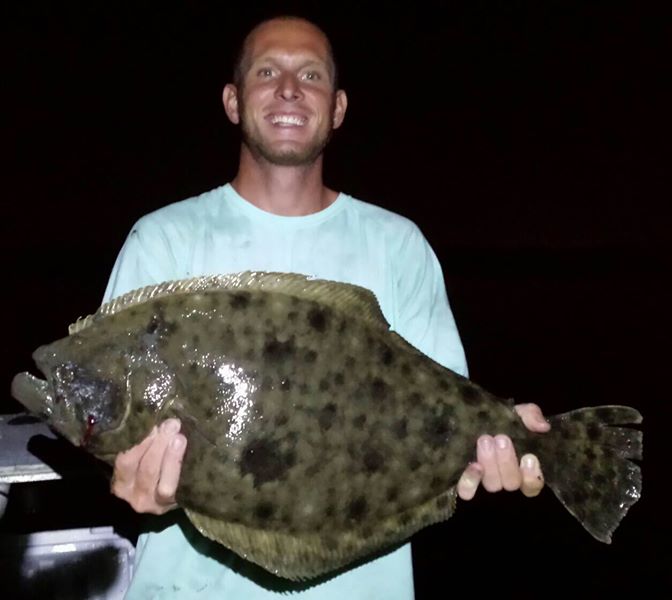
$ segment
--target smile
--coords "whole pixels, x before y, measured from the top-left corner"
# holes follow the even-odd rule
[[[270,117],[270,121],[273,125],[290,126],[302,126],[306,123],[307,119],[306,118],[294,115],[273,115]]]

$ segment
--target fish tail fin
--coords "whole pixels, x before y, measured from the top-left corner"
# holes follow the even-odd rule
[[[551,431],[539,435],[537,452],[547,485],[568,510],[596,540],[611,544],[611,536],[629,509],[640,498],[642,481],[640,467],[631,460],[642,460],[643,431],[618,425],[632,425],[641,423],[642,415],[632,407],[614,405],[583,408],[550,417]]]

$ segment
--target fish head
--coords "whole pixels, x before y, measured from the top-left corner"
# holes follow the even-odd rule
[[[32,413],[44,420],[73,444],[85,447],[94,435],[119,427],[126,409],[125,393],[109,368],[113,361],[106,361],[90,347],[87,356],[70,350],[69,337],[52,344],[38,348],[33,354],[34,361],[46,379],[40,379],[29,373],[17,374],[12,383],[12,395]]]

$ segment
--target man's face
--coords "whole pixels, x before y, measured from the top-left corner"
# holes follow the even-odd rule
[[[330,137],[332,130],[340,124],[344,107],[340,92],[334,93],[332,71],[328,44],[322,33],[311,25],[302,21],[280,20],[264,24],[255,31],[248,44],[242,83],[237,92],[237,108],[244,142],[252,154],[276,165],[289,166],[311,165],[321,154]]]

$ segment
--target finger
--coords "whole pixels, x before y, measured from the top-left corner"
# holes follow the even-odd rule
[[[539,406],[533,403],[518,404],[514,407],[526,427],[530,430],[536,432],[545,432],[551,429],[550,423],[545,419]]]
[[[494,439],[497,465],[499,472],[502,487],[508,491],[513,491],[519,489],[521,485],[522,477],[517,457],[512,442],[508,436],[499,434]]]
[[[115,459],[111,488],[112,493],[120,497],[126,492],[133,487],[135,480],[139,463],[147,450],[151,445],[158,432],[156,425],[143,441],[124,452],[119,453]]]
[[[459,497],[464,500],[471,500],[474,496],[481,481],[483,473],[483,469],[481,465],[477,463],[471,463],[463,473],[458,482],[457,487],[457,492]]]
[[[142,457],[136,475],[134,484],[135,492],[143,496],[154,497],[160,476],[164,455],[168,446],[179,430],[180,424],[177,419],[168,419],[162,423],[155,438]]]
[[[522,477],[521,490],[524,495],[528,497],[535,497],[541,492],[544,486],[544,480],[540,465],[536,456],[531,454],[526,454],[521,458],[520,469]]]
[[[483,435],[479,437],[477,444],[477,461],[483,468],[482,484],[485,489],[490,492],[496,492],[502,490],[502,484],[497,461],[494,440],[491,435]]]
[[[175,506],[175,496],[179,480],[183,458],[186,450],[186,445],[187,441],[185,436],[181,434],[177,434],[169,444],[164,455],[159,479],[156,490],[156,500],[157,504],[165,506],[168,508]]]

